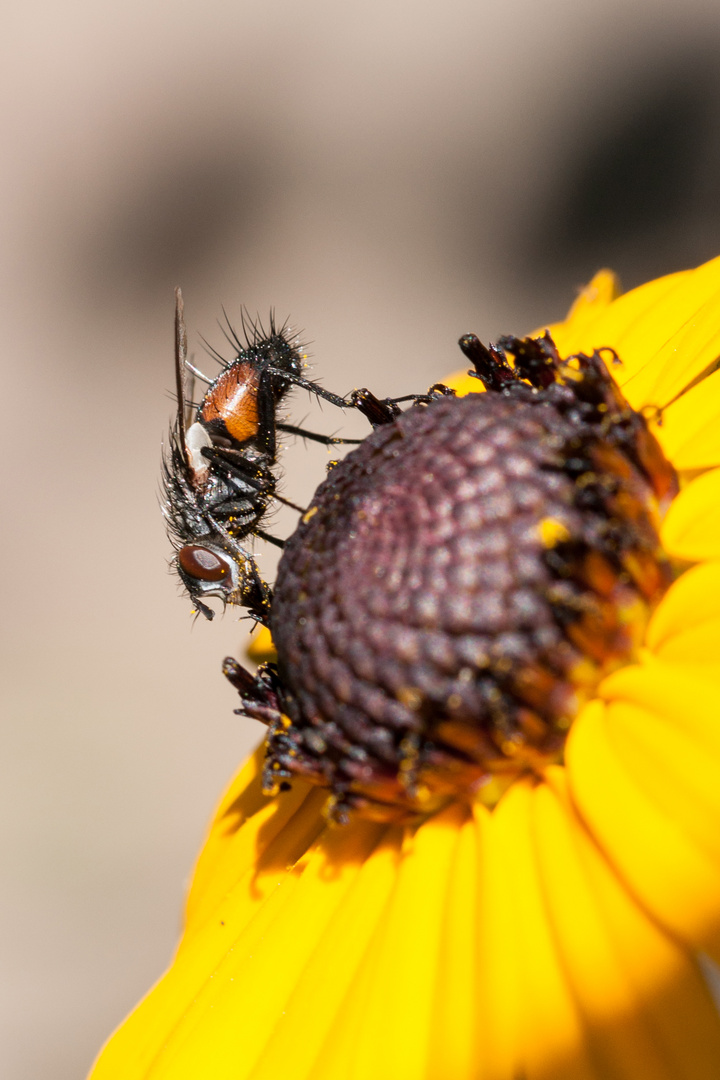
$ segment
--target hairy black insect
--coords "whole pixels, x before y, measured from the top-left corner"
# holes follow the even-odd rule
[[[215,613],[203,600],[216,596],[226,604],[243,605],[252,617],[267,626],[271,593],[245,543],[253,535],[282,547],[284,542],[264,531],[261,524],[272,499],[303,510],[277,494],[275,472],[278,430],[329,445],[360,440],[328,437],[278,420],[278,405],[293,386],[301,387],[338,408],[356,408],[374,426],[392,421],[399,413],[397,401],[379,400],[367,389],[356,390],[342,398],[304,377],[303,347],[286,325],[277,328],[272,316],[267,334],[262,325],[243,320],[244,342],[230,329],[231,342],[238,353],[230,363],[221,358],[221,373],[212,381],[197,371],[187,359],[187,341],[182,294],[176,289],[175,362],[177,413],[163,461],[164,513],[175,550],[173,565],[198,611],[210,620]],[[185,387],[187,371],[209,384],[197,407],[188,402]],[[424,400],[429,395],[418,395],[411,400]]]

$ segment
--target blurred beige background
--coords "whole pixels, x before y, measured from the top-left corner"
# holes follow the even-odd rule
[[[240,309],[289,316],[311,342],[316,375],[338,393],[366,383],[381,395],[421,389],[462,362],[455,343],[461,333],[523,332],[564,313],[577,287],[601,265],[614,264],[628,286],[720,253],[720,8],[711,0],[607,0],[603,5],[561,0],[375,0],[353,5],[291,0],[58,4],[29,0],[4,7],[0,75],[3,90],[0,228],[2,232],[3,552],[2,1005],[0,1073],[7,1080],[82,1079],[101,1043],[168,962],[179,927],[183,889],[212,807],[259,730],[233,716],[234,696],[218,671],[223,655],[241,650],[247,625],[233,616],[195,624],[166,567],[169,551],[157,505],[160,445],[172,413],[172,288],[182,283],[195,358],[209,369],[197,333],[223,347],[216,321],[223,305],[238,322]],[[287,494],[302,502],[322,477],[326,453],[290,444],[284,457]],[[306,394],[294,394],[289,413],[330,431],[344,425],[335,409],[317,415]]]

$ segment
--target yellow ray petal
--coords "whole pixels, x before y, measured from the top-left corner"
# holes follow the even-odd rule
[[[720,558],[720,469],[715,469],[696,478],[676,497],[669,509],[661,530],[661,542],[665,550],[674,557],[687,560],[714,559]]]
[[[396,884],[403,839],[402,830],[387,829],[381,843],[360,868],[356,878],[325,925],[284,1006],[278,1009],[274,1029],[250,1074],[253,1080],[273,1080],[290,1072],[294,1080],[316,1079],[323,1075],[323,1059],[340,1032],[353,1044],[359,1035],[352,1017],[348,1016],[345,1001],[350,996],[360,995],[363,964],[391,898]],[[292,917],[295,934],[303,935],[304,927],[293,911]],[[315,887],[323,887],[318,880]]]
[[[651,420],[651,426],[667,457],[678,471],[689,471],[714,467],[720,465],[720,425],[717,420],[720,415],[720,371],[716,371],[681,396],[662,413],[661,422]]]
[[[271,799],[262,793],[262,766],[266,751],[261,744],[234,777],[217,810],[194,871],[186,908],[186,931],[202,924],[226,893],[249,868],[254,872],[257,862],[287,824],[298,812],[312,790],[308,784],[295,785],[286,802]],[[302,815],[296,819],[296,830],[303,819]],[[296,847],[297,854],[302,848]]]
[[[480,1050],[485,1026],[479,1014],[477,920],[480,901],[478,884],[480,861],[479,853],[480,833],[474,819],[471,815],[461,828],[448,878],[446,907],[443,914],[437,976],[431,1013],[432,1019],[429,1036],[427,1080],[440,1080],[444,1076],[451,1075],[459,1079],[475,1077],[482,1059]],[[481,813],[486,819],[489,813],[482,807]]]
[[[247,656],[257,664],[268,661],[276,661],[277,655],[270,630],[266,627],[260,626],[253,634],[247,649]]]
[[[591,325],[611,302],[619,296],[621,291],[619,281],[615,273],[607,268],[597,272],[589,283],[582,288],[570,311],[564,324],[559,324],[555,327],[570,324],[576,336],[583,327]],[[469,376],[466,370],[459,370],[442,381],[460,396],[474,392],[484,392],[484,387],[479,379]],[[543,329],[535,332],[541,334]]]
[[[720,695],[714,685],[699,678],[697,672],[688,672],[684,668],[664,663],[652,662],[648,665],[633,665],[619,670],[601,683],[598,694],[606,703],[627,702],[667,720],[703,746],[708,754],[714,757],[720,756]]]
[[[246,821],[234,820],[231,814],[220,815],[211,827],[209,854],[216,860],[208,866],[202,857],[194,875],[188,904],[186,930],[181,947],[189,941],[196,930],[205,925],[206,918],[213,918],[218,905],[230,890],[236,889],[244,874],[248,875],[248,890],[255,896],[261,896],[266,888],[270,888],[278,875],[297,861],[324,828],[322,810],[327,797],[327,792],[299,783],[288,794],[288,800],[267,800],[257,813]]]
[[[312,1080],[334,1080],[338,1077],[352,1076],[358,1080],[372,1080],[383,1075],[405,1080],[424,1080],[428,1075],[429,1036],[434,1020],[432,1010],[439,969],[443,922],[450,871],[454,861],[461,826],[468,813],[457,805],[425,823],[414,835],[408,834],[392,895],[367,949],[360,970],[342,1009],[342,1017],[311,1074]],[[463,992],[471,993],[471,987],[463,987]],[[272,1080],[269,1073],[262,1080]]]
[[[600,303],[587,308],[583,305],[573,304],[564,320],[553,324],[549,324],[548,328],[564,356],[596,348],[596,331],[605,336],[612,334],[617,339],[622,331],[629,332],[636,323],[643,318],[645,313],[662,307],[666,296],[683,283],[693,271],[681,271],[654,280],[624,294],[618,294],[611,303]],[[591,288],[595,278],[585,288]]]
[[[648,670],[638,666],[625,669],[603,683],[601,692],[609,701],[606,713],[606,726],[609,742],[618,762],[633,782],[662,813],[666,814],[695,846],[720,866],[720,690],[699,677],[697,672],[657,661]]]
[[[582,1021],[566,977],[546,914],[533,844],[532,784],[521,782],[509,790],[491,817],[481,886],[479,919],[481,954],[487,949],[487,958],[482,962],[480,1019],[488,1017],[486,1070],[480,1073],[484,1080],[502,1080],[519,1075],[531,1080],[602,1080],[590,1059]]]
[[[659,806],[639,786],[620,761],[610,737],[607,707],[597,700],[586,707],[576,721],[569,736],[566,752],[568,775],[573,800],[608,859],[639,900],[662,925],[694,949],[703,949],[715,957],[720,956],[720,865],[702,850],[671,813]]]
[[[254,899],[241,887],[227,896],[216,912],[217,922],[227,933],[224,950],[218,955],[208,940],[215,928],[207,924],[180,953],[168,975],[109,1045],[93,1077],[151,1078],[155,1080],[183,1080],[207,1075],[216,1080],[237,1080],[249,1076],[282,1018],[284,1008],[329,923],[386,830],[375,824],[360,821],[345,831],[327,829],[320,842],[309,850],[290,872],[282,872],[273,890]],[[139,1046],[139,1038],[149,1038],[151,1045]],[[330,984],[327,991],[335,1002],[335,991]]]
[[[666,642],[656,653],[657,658],[665,664],[681,665],[685,670],[692,669],[696,678],[710,680],[717,684],[720,683],[720,618],[715,618],[677,635]]]
[[[574,333],[579,334],[583,328],[589,327],[598,319],[605,315],[605,309],[623,293],[617,276],[611,269],[602,269],[596,273],[588,284],[582,288],[577,298],[570,308],[563,325],[568,324],[572,326]]]
[[[361,866],[373,851],[383,831],[382,827],[364,821],[351,827],[350,835],[341,836],[338,830],[328,830],[321,843],[312,848],[291,873],[284,874],[275,892],[267,898],[257,916],[246,928],[215,970],[213,982],[207,981],[192,999],[179,1030],[163,1047],[157,1074],[162,1077],[209,1075],[218,1080],[249,1076],[273,1036],[299,979],[332,918],[356,880]],[[326,992],[336,999],[332,984],[334,967],[328,972],[329,982]]]
[[[712,431],[712,416],[718,413],[708,404],[698,413],[686,406],[679,408],[680,395],[704,374],[709,374],[720,355],[720,257],[692,270],[674,274],[652,281],[614,299],[617,283],[610,271],[601,271],[580,295],[565,321],[548,326],[562,356],[609,347],[615,349],[623,363],[612,372],[633,408],[661,409],[673,403],[666,416],[667,432],[658,427],[658,437],[666,441],[671,460],[673,451],[683,448],[680,468],[689,469],[715,464],[719,445]],[[464,374],[458,373],[448,381],[458,392],[465,393],[478,388]],[[677,407],[678,418],[671,414]]]
[[[548,783],[537,787],[533,794],[533,832],[548,914],[570,982],[586,1022],[587,1037],[601,1076],[656,1080],[663,1078],[714,1080],[720,1059],[720,1018],[695,961],[670,937],[662,932],[631,896],[589,836],[568,798],[565,771],[555,766],[547,774]]]
[[[576,328],[571,317],[565,322],[549,328],[562,355],[609,346],[617,351],[624,365],[614,373],[631,405],[638,409],[647,406],[661,408],[678,396],[694,379],[710,369],[720,353],[720,321],[716,315],[720,306],[720,257],[696,269],[657,280],[625,294],[603,308],[595,319],[582,321]]]
[[[646,633],[646,644],[654,657],[663,662],[696,668],[695,676],[716,682],[720,681],[720,561],[712,561],[692,568],[682,575],[665,596],[652,618]]]
[[[646,644],[654,653],[667,641],[686,630],[720,616],[720,560],[707,562],[691,568],[683,574],[670,588],[653,615],[646,631]]]
[[[514,864],[514,851],[508,840],[513,828],[511,816],[506,814],[501,821],[482,806],[476,804],[473,808],[477,833],[478,859],[476,962],[478,966],[477,986],[478,992],[477,1020],[479,1061],[477,1071],[479,1080],[499,1080],[518,1071],[522,1022],[520,1001],[519,960],[522,953],[522,942],[517,932],[519,914],[515,909],[515,894],[508,878]]]
[[[663,813],[671,817],[684,834],[713,861],[720,863],[720,755],[707,753],[707,744],[694,739],[670,720],[626,702],[611,702],[606,713],[608,739],[618,762],[634,783]]]
[[[463,370],[458,370],[448,377],[442,380],[445,385],[454,390],[460,397],[470,393],[476,393],[485,392],[485,388],[480,380],[472,377]]]
[[[622,337],[617,350],[623,361],[622,375],[618,371],[617,380],[630,404],[635,408],[661,409],[677,398],[693,381],[711,370],[720,353],[720,321],[717,314],[720,309],[720,281],[716,281],[712,293],[703,305],[688,312],[688,317],[651,356],[648,362],[647,344]],[[678,297],[677,318],[682,317],[685,306],[694,294]],[[627,354],[631,360],[625,360]]]

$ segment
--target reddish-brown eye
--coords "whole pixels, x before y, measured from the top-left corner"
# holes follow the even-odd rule
[[[212,582],[219,581],[228,576],[230,572],[230,566],[228,561],[207,548],[195,545],[186,545],[178,553],[178,564],[188,576],[205,581]]]

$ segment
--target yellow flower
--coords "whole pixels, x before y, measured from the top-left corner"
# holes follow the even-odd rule
[[[452,802],[419,825],[387,825],[355,817],[347,826],[329,826],[322,812],[328,793],[299,779],[280,797],[262,795],[260,750],[236,777],[219,808],[191,884],[183,941],[169,971],[103,1049],[91,1080],[521,1080],[715,1080],[720,1074],[720,1022],[697,957],[720,959],[720,374],[720,258],[692,271],[673,274],[617,298],[614,277],[603,270],[583,292],[564,322],[549,328],[562,356],[612,347],[624,362],[613,372],[634,409],[642,410],[683,484],[663,523],[661,540],[679,575],[652,615],[638,659],[605,678],[572,725],[562,762],[515,780],[492,811],[480,802]]]

